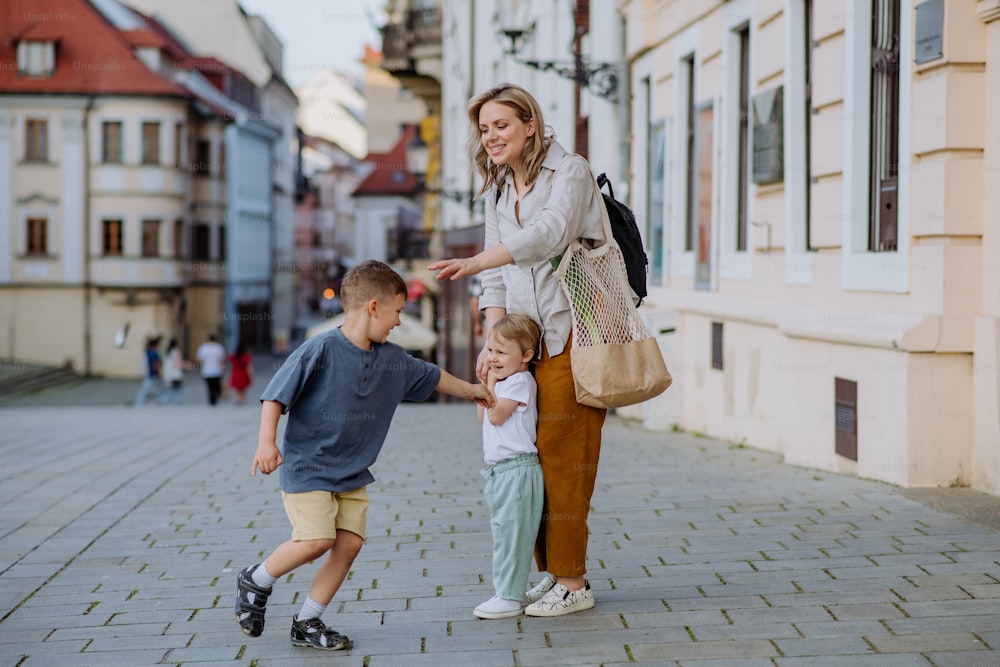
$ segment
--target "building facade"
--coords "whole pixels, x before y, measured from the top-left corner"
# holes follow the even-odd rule
[[[255,348],[286,350],[294,320],[294,276],[285,269],[292,264],[294,227],[293,215],[297,98],[283,78],[283,46],[262,16],[248,15],[235,0],[207,3],[197,0],[125,0],[128,5],[158,19],[192,51],[221,64],[224,70],[240,72],[242,82],[226,92],[241,103],[246,111],[235,115],[226,132],[231,149],[221,155],[232,178],[227,179],[227,206],[224,231],[228,272],[224,300],[224,343],[231,348],[240,340]]]
[[[987,72],[1000,47],[997,3],[968,0],[741,0],[719,1],[683,0],[673,3],[617,2],[625,23],[631,89],[631,203],[643,217],[651,261],[648,319],[661,336],[675,380],[674,388],[636,413],[664,427],[662,414],[679,427],[780,452],[788,462],[911,486],[969,486],[1000,493],[997,375],[997,315],[1000,305],[995,268],[998,227],[989,207],[1000,183],[995,122],[1000,86]]]
[[[1000,107],[1000,79],[987,73],[1000,54],[1000,4],[995,0],[607,0],[600,2],[398,2],[383,37],[399,51],[391,61],[403,83],[432,73],[411,29],[436,9],[441,17],[440,189],[475,191],[466,149],[470,97],[506,80],[534,91],[558,140],[616,179],[615,193],[638,214],[649,257],[649,297],[641,311],[674,373],[674,387],[655,400],[619,411],[653,429],[684,429],[781,453],[789,462],[911,486],[960,485],[1000,493],[1000,286],[994,269],[1000,239],[992,211],[1000,194],[1000,131],[992,121]],[[445,200],[435,219],[445,235],[444,254],[464,256],[476,251],[476,208]]]
[[[242,73],[213,58],[194,56],[159,23],[112,0],[52,0],[45,3],[15,3],[1,29],[5,35],[0,53],[0,237],[6,240],[0,253],[0,305],[6,325],[0,335],[2,357],[43,364],[67,364],[78,372],[122,376],[139,376],[144,337],[177,337],[187,351],[210,333],[222,333],[236,321],[225,308],[230,276],[226,269],[227,219],[247,207],[246,184],[227,173],[240,171],[226,164],[242,155],[241,170],[268,174],[272,161],[270,147],[245,155],[253,137],[273,132],[251,116],[256,93]],[[270,256],[264,267],[270,276]]]
[[[587,155],[596,170],[607,172],[618,187],[624,187],[623,129],[625,107],[619,102],[624,91],[609,83],[623,81],[622,21],[613,2],[494,0],[447,1],[429,0],[394,0],[389,22],[383,28],[384,68],[428,103],[429,117],[422,125],[422,134],[429,145],[430,159],[426,175],[425,227],[432,232],[431,253],[434,257],[470,256],[483,247],[483,201],[476,196],[482,183],[471,164],[468,149],[471,127],[466,108],[475,95],[505,82],[520,84],[534,94],[542,108],[547,129],[568,150]],[[438,320],[442,325],[438,357],[443,366],[459,376],[473,377],[475,358],[483,342],[473,335],[470,299],[476,287],[464,279],[439,285]],[[577,82],[583,71],[587,73],[585,81]]]

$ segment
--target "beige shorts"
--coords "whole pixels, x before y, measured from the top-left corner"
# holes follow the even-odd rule
[[[365,486],[355,490],[344,492],[314,491],[299,493],[282,493],[283,503],[292,527],[292,541],[324,539],[335,539],[337,529],[350,531],[364,539],[366,530],[366,513],[369,506],[369,501]]]

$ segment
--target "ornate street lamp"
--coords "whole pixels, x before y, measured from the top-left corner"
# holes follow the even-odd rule
[[[523,60],[517,57],[534,33],[536,24],[532,23],[527,28],[516,25],[503,27],[496,33],[505,54],[512,57],[516,62],[540,71],[552,71],[584,88],[589,88],[597,95],[611,102],[617,102],[618,76],[619,69],[616,63],[589,61],[576,51],[573,47],[584,34],[577,32],[570,45],[570,50],[573,55],[573,61],[555,61]]]

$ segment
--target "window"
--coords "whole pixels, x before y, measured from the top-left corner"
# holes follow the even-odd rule
[[[697,110],[697,125],[695,158],[693,180],[695,180],[695,207],[697,239],[695,261],[695,287],[699,289],[711,289],[712,243],[712,227],[713,207],[712,192],[714,141],[714,104],[710,101],[702,104]]]
[[[142,222],[142,257],[159,257],[159,251],[160,219],[144,219]]]
[[[183,259],[185,254],[184,251],[184,235],[185,237],[184,222],[181,218],[174,221],[174,230],[173,243],[174,257],[177,259]]]
[[[158,165],[160,161],[160,123],[156,122],[144,122],[142,125],[142,164],[147,165]]]
[[[218,228],[218,244],[219,252],[218,257],[221,261],[225,261],[226,255],[226,226],[222,223]]]
[[[47,120],[41,119],[27,119],[25,125],[25,162],[48,162],[47,139]]]
[[[174,164],[176,168],[180,169],[183,161],[182,149],[183,145],[183,123],[176,123],[174,130]]]
[[[121,164],[123,151],[122,140],[122,123],[118,121],[107,121],[102,123],[102,162],[105,164]]]
[[[193,231],[191,255],[192,259],[199,260],[206,260],[210,258],[210,226],[206,223],[196,223],[193,227]]]
[[[871,144],[869,160],[869,209],[868,250],[873,251],[895,251],[897,247],[898,164],[900,124],[899,120],[900,12],[900,0],[873,0],[871,60]]]
[[[26,245],[25,254],[31,256],[43,256],[47,255],[47,219],[43,218],[29,218],[26,222]]]
[[[209,175],[210,171],[211,149],[211,143],[207,140],[199,140],[196,145],[196,162],[194,166],[194,173],[197,175]]]
[[[102,233],[103,243],[102,248],[104,256],[122,256],[123,252],[123,223],[121,219],[106,219],[102,221]]]
[[[17,63],[19,76],[44,77],[52,76],[54,72],[55,60],[55,42],[24,41],[17,44]]]
[[[683,59],[682,66],[686,74],[686,135],[685,164],[688,165],[687,170],[685,201],[685,234],[684,249],[689,252],[694,250],[695,229],[697,224],[697,209],[695,203],[696,175],[694,171],[695,157],[695,143],[697,116],[695,104],[695,64],[693,54]]]
[[[750,41],[750,30],[748,25],[738,30],[739,42],[739,109],[737,183],[736,201],[737,205],[736,227],[736,251],[745,251],[747,247],[748,199],[750,154],[749,147],[750,113],[749,85],[750,81],[749,63],[750,57],[749,47]]]

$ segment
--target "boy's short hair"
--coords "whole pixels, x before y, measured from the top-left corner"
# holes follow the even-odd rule
[[[523,314],[507,314],[495,322],[489,332],[489,336],[498,336],[506,340],[517,344],[522,351],[530,350],[537,353],[541,334],[540,326],[530,316]]]
[[[375,260],[367,260],[350,269],[344,277],[341,286],[341,301],[345,311],[356,309],[361,307],[372,299],[383,300],[402,294],[406,298],[407,292],[406,285],[402,277],[393,269],[385,263]]]

